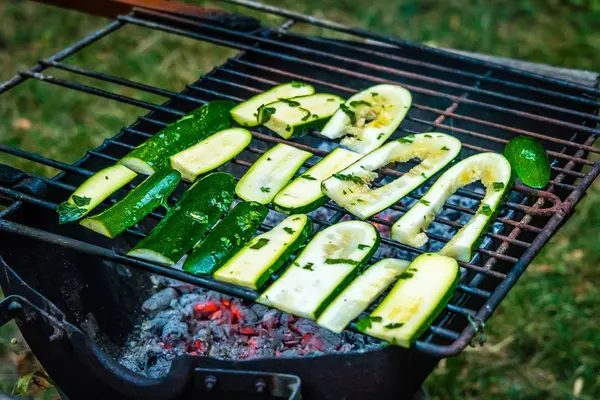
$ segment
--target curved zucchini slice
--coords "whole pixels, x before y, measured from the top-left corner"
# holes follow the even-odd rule
[[[411,192],[451,162],[458,154],[461,148],[460,141],[448,135],[437,133],[423,133],[425,134],[410,135],[391,142],[365,156],[347,168],[324,181],[322,187],[323,193],[358,218],[365,219],[393,205]],[[413,158],[417,158],[422,161],[406,173],[394,181],[376,189],[372,189],[369,184],[379,176],[374,171],[390,163],[401,162],[406,162]]]
[[[449,169],[434,183],[426,194],[403,216],[392,226],[391,233],[392,239],[415,247],[423,246],[428,240],[425,231],[448,198],[459,188],[476,181],[480,179],[487,190],[477,212],[469,222],[462,227],[442,249],[439,253],[455,258],[460,261],[468,262],[471,258],[472,251],[478,247],[483,236],[493,221],[502,201],[510,192],[513,181],[513,176],[509,162],[501,155],[494,153],[480,153],[467,158],[456,164]]]
[[[230,174],[219,172],[208,175],[191,186],[184,194],[179,202],[168,211],[166,215],[147,237],[138,243],[127,255],[143,259],[169,264],[174,264],[200,240],[205,234],[221,217],[228,209],[234,198],[234,190],[235,180]]]
[[[170,158],[171,167],[180,172],[183,178],[188,181],[194,182],[198,176],[215,169],[229,161],[240,153],[245,147],[249,145],[252,139],[252,135],[248,130],[240,128],[233,128],[220,131],[214,134],[194,145],[176,154]]]
[[[84,216],[112,194],[119,189],[132,180],[138,174],[119,164],[101,170],[90,177],[75,190],[68,200],[60,204],[57,210],[60,224],[75,221]]]
[[[393,344],[408,348],[429,326],[440,313],[451,298],[454,290],[458,284],[460,275],[457,262],[453,258],[431,253],[425,253],[416,258],[399,278],[397,283],[383,301],[370,315],[357,323],[359,329],[364,333],[387,341]]]
[[[312,233],[313,228],[312,223],[306,215],[300,214],[288,217],[273,229],[252,239],[249,243],[225,264],[222,268],[218,269],[214,275],[215,279],[255,289],[259,289],[266,281],[286,263],[291,255],[305,243]]]
[[[274,87],[247,100],[238,105],[231,110],[231,117],[239,124],[243,126],[250,127],[259,125],[260,123],[257,117],[259,108],[264,105],[278,100],[282,98],[286,99],[288,98],[313,94],[315,90],[313,86],[300,82],[288,82]]]
[[[265,305],[274,307],[301,317],[316,319],[319,315],[329,304],[361,271],[379,245],[380,237],[376,228],[371,224],[360,221],[346,221],[331,226],[318,233],[309,243],[288,269],[258,298],[257,302]]]
[[[342,170],[359,159],[363,155],[340,148],[336,148],[319,162],[295,179],[276,195],[273,201],[276,210],[289,214],[294,213],[307,213],[319,207],[327,201],[327,197],[322,193],[321,188],[322,182],[333,174]]]
[[[345,289],[339,294],[323,312],[317,320],[317,324],[334,332],[338,333],[342,332],[351,321],[357,317],[389,287],[404,271],[410,263],[404,260],[388,258],[380,261],[370,267],[360,275]]]
[[[236,193],[242,199],[248,201],[254,201],[264,204],[270,203],[273,199],[287,184],[293,176],[308,158],[312,157],[312,153],[298,149],[288,145],[279,143],[275,146],[266,152],[254,163],[240,180],[236,187]]]
[[[265,126],[284,138],[299,137],[304,135],[310,131],[322,128],[327,120],[332,116],[344,101],[341,97],[335,95],[322,93],[312,95],[282,99],[278,101],[264,105],[259,110],[259,119]]]
[[[101,213],[85,219],[80,222],[81,225],[110,238],[113,238],[137,223],[167,199],[177,186],[181,178],[181,174],[174,170],[168,169],[164,169],[150,176],[129,193],[126,197]]]
[[[230,111],[235,104],[230,101],[218,101],[210,102],[186,115],[177,121],[169,125],[140,145],[118,162],[137,172],[149,175],[160,169],[169,168],[169,158],[174,155],[217,132],[229,128],[231,124]]]
[[[240,202],[232,209],[195,248],[187,258],[184,264],[183,269],[188,272],[196,274],[211,274],[226,263],[225,262],[234,255],[248,242],[258,229],[266,217],[268,210],[264,205],[254,202]]]
[[[412,98],[410,92],[401,86],[386,84],[371,87],[360,92],[349,98],[332,117],[320,133],[331,139],[343,138],[341,144],[354,151],[364,154],[368,153],[381,146],[392,134],[403,120],[412,102]]]

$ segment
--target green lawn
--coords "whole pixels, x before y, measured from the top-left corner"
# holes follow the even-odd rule
[[[533,263],[486,327],[487,345],[469,350],[458,357],[444,361],[426,383],[434,399],[482,398],[557,399],[573,398],[600,399],[600,340],[599,327],[600,277],[600,186],[596,184],[574,215]],[[309,0],[301,4],[290,0],[273,3],[371,30],[440,46],[479,52],[574,68],[597,69],[600,64],[600,0],[513,1],[455,0],[395,1],[373,0],[367,4],[353,0]],[[0,103],[0,141],[71,163],[146,111],[37,82],[28,83],[2,96]],[[161,33],[128,27],[69,60],[82,66],[174,90],[178,90],[233,54],[230,50]],[[85,16],[23,1],[3,1],[0,5],[0,81],[9,78],[20,68],[30,67],[39,57],[45,57],[107,22],[103,19]],[[23,358],[24,347],[9,340],[17,335],[13,325],[0,329],[0,390],[10,391],[18,377],[32,368]],[[57,171],[0,155],[0,160],[42,174],[51,175]],[[119,88],[121,93],[157,103],[163,100],[159,97]],[[319,33],[314,29],[299,27],[303,32]],[[60,71],[52,71],[52,75],[61,76]]]

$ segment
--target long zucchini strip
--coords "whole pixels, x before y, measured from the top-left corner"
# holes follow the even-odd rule
[[[455,258],[460,261],[468,262],[471,258],[473,252],[479,245],[490,225],[499,211],[501,202],[510,192],[513,181],[513,176],[509,162],[501,155],[494,153],[480,153],[467,158],[456,164],[445,172],[431,187],[427,193],[404,215],[392,226],[391,233],[392,239],[415,247],[422,247],[428,240],[426,230],[447,199],[458,189],[480,179],[486,189],[486,193],[476,213],[468,223],[464,225],[442,249],[440,253]]]
[[[68,200],[60,204],[57,210],[60,224],[75,221],[86,215],[99,204],[119,189],[136,177],[136,173],[121,165],[114,165],[98,172],[89,178],[75,190]]]
[[[288,145],[279,143],[275,146],[266,152],[254,163],[240,180],[236,187],[236,194],[242,199],[248,201],[254,201],[264,204],[270,203],[280,190],[284,188],[293,176],[307,159],[311,157],[312,153],[298,149]]]
[[[220,131],[214,134],[194,145],[174,155],[170,159],[171,167],[179,171],[184,179],[190,182],[194,182],[199,175],[204,174],[215,169],[229,161],[239,154],[252,141],[252,135],[248,130],[240,128],[232,128]]]
[[[195,248],[187,258],[182,269],[195,274],[211,274],[224,265],[226,261],[238,252],[253,236],[264,220],[268,212],[268,208],[259,203],[242,201],[235,206],[213,229]]]
[[[451,298],[454,290],[458,284],[460,275],[458,264],[453,258],[431,253],[425,253],[416,258],[399,278],[397,283],[377,308],[367,317],[358,321],[358,328],[364,333],[387,341],[396,345],[408,348],[430,325],[443,309]]]
[[[255,289],[259,289],[266,281],[286,263],[291,255],[305,243],[312,233],[313,226],[309,218],[304,213],[288,217],[273,229],[252,239],[247,245],[234,256],[221,268],[214,275],[215,279]]]
[[[307,213],[321,206],[327,201],[327,197],[321,192],[321,185],[323,181],[351,164],[359,159],[362,155],[351,151],[340,148],[336,148],[319,162],[295,179],[276,195],[273,201],[275,208],[279,211],[290,214],[293,213]]]
[[[318,233],[309,243],[289,268],[270,286],[262,293],[257,302],[305,318],[316,319],[325,308],[361,271],[379,245],[380,237],[376,228],[371,224],[360,221],[346,221],[331,226]]]
[[[212,101],[186,115],[177,121],[169,125],[137,147],[118,162],[137,172],[149,175],[160,169],[169,168],[169,158],[185,149],[215,133],[231,126],[230,110],[235,104],[230,101]]]
[[[108,237],[113,238],[137,223],[167,199],[177,186],[181,178],[180,173],[170,169],[166,169],[158,172],[149,177],[140,184],[134,189],[128,193],[126,197],[101,213],[85,219],[80,222],[80,224],[98,233]]]
[[[174,264],[200,240],[205,234],[220,218],[228,209],[234,198],[234,190],[235,180],[230,174],[219,172],[208,175],[191,186],[184,194],[179,202],[169,210],[167,214],[148,236],[137,244],[128,254],[130,256],[168,264]]]
[[[360,275],[334,299],[331,303],[323,312],[317,320],[317,324],[334,332],[339,333],[344,330],[349,323],[357,317],[387,289],[404,271],[410,263],[404,260],[388,258],[380,261],[370,267]]]
[[[395,204],[451,162],[458,154],[461,148],[461,142],[448,135],[437,133],[424,133],[408,136],[391,142],[365,156],[353,164],[323,182],[322,189],[324,194],[351,213],[361,219],[365,219]],[[405,162],[417,157],[421,162],[406,173],[392,182],[375,189],[370,188],[370,183],[379,176],[375,171],[390,163]]]

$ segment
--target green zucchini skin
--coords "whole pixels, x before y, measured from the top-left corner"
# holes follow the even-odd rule
[[[158,170],[170,167],[170,157],[174,155],[219,131],[230,128],[231,124],[230,110],[234,107],[236,103],[220,100],[210,102],[195,110],[168,126],[133,150],[119,162],[139,173],[150,174]]]
[[[174,264],[197,243],[228,209],[234,198],[235,179],[229,173],[217,172],[208,175],[190,187],[184,194],[179,202],[169,210],[167,214],[148,236],[137,244],[127,255],[158,261],[168,264]]]
[[[83,220],[80,224],[108,237],[113,238],[132,226],[136,224],[168,198],[175,189],[180,181],[182,175],[177,171],[169,169],[164,169],[150,176],[129,193],[126,197],[106,210],[101,213]]]
[[[274,203],[274,208],[278,211],[289,215],[294,214],[306,214],[317,209],[325,204],[330,200],[325,196],[313,202],[301,207],[291,208],[282,206]]]
[[[527,136],[520,136],[511,140],[506,146],[504,150],[504,155],[508,160],[519,178],[524,184],[533,188],[542,189],[548,185],[551,175],[551,169],[548,154],[539,141]]]
[[[183,269],[188,272],[200,275],[211,274],[224,265],[224,263],[241,249],[252,237],[264,220],[268,212],[268,208],[261,204],[256,202],[240,202],[233,209],[207,236],[193,251],[188,257],[184,264]]]

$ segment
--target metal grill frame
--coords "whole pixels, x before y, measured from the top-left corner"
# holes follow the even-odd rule
[[[379,83],[400,83],[414,93],[450,100],[452,104],[444,109],[414,102],[405,121],[430,127],[426,131],[439,129],[501,144],[506,143],[505,139],[473,130],[452,126],[455,119],[485,127],[534,137],[562,147],[560,151],[548,151],[554,161],[552,182],[546,190],[534,190],[518,184],[513,191],[520,193],[519,201],[504,203],[509,214],[496,220],[503,224],[502,233],[487,233],[496,248],[480,248],[472,263],[460,263],[470,274],[462,280],[453,299],[429,330],[414,347],[436,357],[456,356],[468,345],[541,248],[564,221],[600,172],[600,162],[593,163],[585,158],[588,153],[600,153],[593,145],[599,130],[594,127],[600,118],[594,113],[600,104],[597,100],[600,90],[509,68],[397,39],[379,35],[274,7],[245,0],[225,0],[289,19],[278,29],[264,28],[248,32],[229,29],[197,16],[191,17],[141,9],[123,16],[73,45],[0,84],[0,95],[30,78],[139,107],[151,111],[72,165],[0,144],[0,151],[62,170],[55,178],[47,178],[26,174],[68,194],[76,187],[63,181],[70,176],[90,177],[94,172],[80,166],[93,158],[113,163],[119,159],[113,155],[117,147],[126,152],[135,146],[126,140],[133,137],[141,142],[186,112],[171,105],[175,101],[184,101],[192,108],[215,98],[244,100],[235,94],[239,89],[253,94],[262,91],[261,87],[282,82],[247,72],[252,70],[304,81],[350,94],[358,90],[352,87],[248,60],[245,54],[253,54],[290,62],[299,62],[327,73]],[[178,93],[64,63],[63,60],[126,25],[141,26],[236,49],[241,52]],[[257,298],[258,292],[193,275],[165,266],[128,257],[120,252],[10,221],[11,214],[25,204],[55,211],[57,204],[11,187],[0,186],[0,197],[11,199],[12,204],[0,213],[0,229],[57,245],[252,301]],[[529,120],[578,132],[567,140],[462,114],[459,108],[463,104],[506,115],[517,120]],[[43,74],[49,67],[170,98],[165,104],[157,105],[87,85]],[[462,78],[472,79],[474,84],[466,85],[321,51],[318,46],[345,49],[406,65],[427,68]],[[356,43],[294,34],[287,32],[298,21],[390,45]],[[434,57],[487,71],[481,74],[423,60],[383,52],[408,48],[422,53],[424,59]],[[287,141],[258,128],[252,132],[254,141],[271,144],[284,143],[324,156],[326,152],[296,141]],[[327,221],[312,219],[322,228],[340,221],[348,213],[330,201],[325,206],[336,213]],[[529,99],[532,94],[547,96],[594,111],[584,112],[577,107],[568,108]],[[531,107],[583,119],[580,124],[526,111]],[[480,88],[482,82],[529,94],[521,97]],[[423,251],[384,238],[383,244],[419,254]],[[324,64],[314,59],[330,58],[341,64],[348,63],[356,66],[356,70]],[[400,77],[392,80],[359,72],[362,68]],[[460,95],[429,89],[428,84],[463,91]],[[474,153],[489,149],[463,141],[463,147]],[[481,194],[462,189],[457,194],[479,201]],[[461,226],[457,222],[437,216],[435,221],[456,228]],[[473,214],[471,209],[446,203],[446,207],[462,213]],[[381,171],[383,176],[400,177],[403,172],[386,168]],[[435,116],[431,121],[412,115],[413,109]],[[252,163],[238,157],[232,163],[247,168]],[[265,150],[251,145],[246,151],[257,156]],[[406,128],[404,121],[398,131],[408,134],[422,132]],[[390,222],[374,217],[369,220],[378,224],[390,226]],[[127,233],[139,237],[145,237],[142,232],[131,228]],[[299,45],[295,41],[315,43],[315,48]],[[280,47],[291,53],[275,52],[269,46]],[[397,203],[392,209],[404,212],[408,209]],[[510,107],[498,106],[494,101],[509,102]],[[155,211],[149,218],[161,219],[163,215]],[[225,80],[217,74],[224,73],[236,78]],[[509,79],[495,78],[494,73],[513,77]],[[402,80],[417,81],[423,85],[407,84]],[[490,291],[479,286],[490,286],[490,280],[495,280]],[[483,97],[492,101],[480,101],[469,96]],[[432,240],[449,240],[430,234]],[[586,173],[581,172],[581,166],[590,166]],[[475,309],[467,307],[474,302],[479,305]],[[236,79],[254,83],[239,84]],[[313,137],[327,140],[314,132]],[[533,240],[518,238],[524,234]]]

